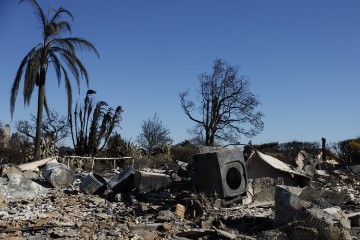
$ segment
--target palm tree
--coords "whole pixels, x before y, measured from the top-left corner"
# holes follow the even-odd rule
[[[62,78],[64,78],[68,101],[68,114],[70,114],[72,107],[72,90],[68,70],[75,79],[80,93],[80,79],[84,77],[88,86],[88,72],[76,55],[77,50],[87,50],[94,53],[99,57],[97,50],[92,43],[82,38],[66,37],[61,36],[65,33],[71,33],[71,28],[70,23],[62,18],[64,16],[73,20],[72,14],[66,9],[61,7],[57,10],[53,10],[53,15],[47,14],[46,16],[36,0],[24,0],[20,0],[19,4],[25,1],[29,1],[34,9],[34,13],[41,23],[43,34],[43,41],[30,50],[21,62],[16,74],[16,76],[12,86],[10,104],[11,118],[13,116],[17,94],[22,76],[24,76],[24,87],[23,91],[24,101],[24,106],[29,105],[32,93],[36,85],[38,88],[38,103],[35,146],[35,160],[39,159],[40,155],[41,126],[43,113],[43,106],[48,112],[45,93],[45,86],[48,67],[52,67],[55,71],[57,78],[59,86]]]

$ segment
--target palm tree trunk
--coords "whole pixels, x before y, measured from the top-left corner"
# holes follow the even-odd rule
[[[45,70],[42,69],[40,75],[39,87],[38,94],[38,105],[37,114],[36,131],[34,160],[39,160],[40,158],[40,154],[41,134],[42,122],[43,110],[45,94]]]

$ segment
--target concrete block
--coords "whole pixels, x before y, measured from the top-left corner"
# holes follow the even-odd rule
[[[308,201],[303,200],[299,197],[303,189],[301,188],[282,185],[277,185],[275,191],[275,215],[274,226],[282,226],[288,223],[294,221],[298,217],[301,212],[310,207],[311,207],[312,203]]]

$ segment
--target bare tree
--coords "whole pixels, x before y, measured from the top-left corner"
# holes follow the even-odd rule
[[[238,76],[239,66],[230,66],[227,62],[220,59],[215,59],[213,67],[213,72],[210,74],[204,73],[199,76],[200,87],[198,93],[199,106],[197,110],[199,118],[192,112],[196,111],[194,102],[187,99],[189,96],[189,90],[179,94],[182,107],[185,113],[196,125],[191,133],[198,135],[203,136],[205,145],[210,146],[214,145],[216,141],[237,142],[241,135],[248,137],[253,137],[260,133],[263,129],[264,125],[261,119],[264,115],[260,112],[254,109],[260,105],[259,98],[250,91],[250,83],[246,75],[242,75]]]
[[[51,139],[55,143],[56,143],[65,138],[68,137],[70,132],[69,129],[67,118],[66,116],[59,116],[58,112],[50,110],[48,115],[45,116],[42,123],[42,129],[41,134],[44,139],[46,137]],[[23,134],[31,139],[35,142],[36,134],[36,116],[30,114],[30,120],[21,120],[16,122],[16,127],[17,131]]]
[[[151,120],[150,118],[144,121],[143,122],[141,126],[142,131],[140,133],[137,138],[137,141],[139,145],[147,151],[151,153],[153,153],[157,150],[162,148],[168,144],[171,144],[172,142],[169,129],[164,126],[161,120],[159,120],[159,117],[156,112]]]

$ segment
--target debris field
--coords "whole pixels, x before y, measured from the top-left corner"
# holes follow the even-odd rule
[[[330,161],[303,161],[301,169],[294,168],[272,157],[255,150],[248,159],[244,160],[241,149],[214,149],[208,148],[199,153],[188,163],[178,162],[158,168],[137,168],[130,166],[96,172],[91,169],[85,169],[56,157],[20,165],[2,165],[0,181],[0,239],[143,239],[147,240],[158,239],[300,239],[360,239],[360,166],[349,167]]]

